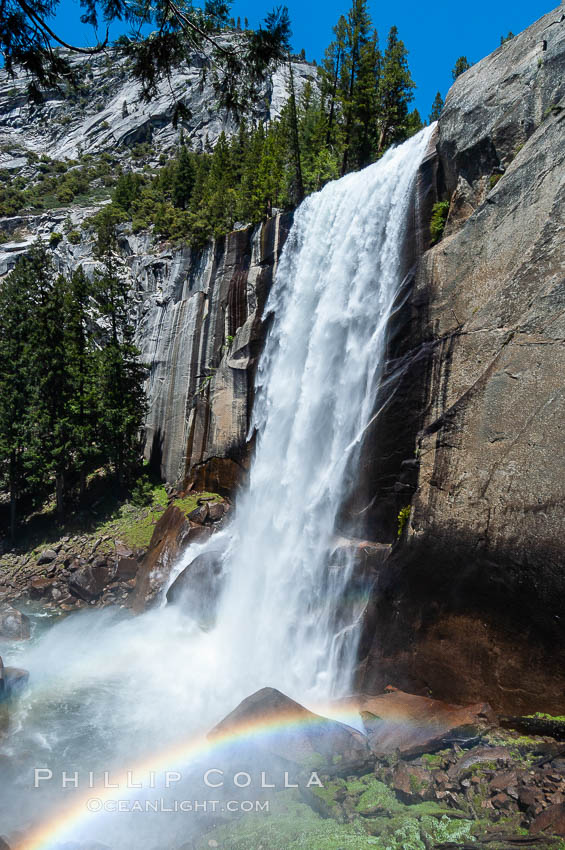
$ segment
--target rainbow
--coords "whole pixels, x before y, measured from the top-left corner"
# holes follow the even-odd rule
[[[302,729],[312,729],[328,721],[329,717],[309,712],[297,704],[297,708],[246,720],[227,729],[214,731],[208,735],[200,734],[178,742],[132,766],[120,773],[112,774],[112,783],[119,785],[119,790],[114,788],[89,790],[45,822],[34,827],[13,846],[11,850],[48,850],[55,842],[70,838],[69,833],[98,815],[87,810],[87,802],[94,796],[103,803],[116,799],[123,799],[129,776],[133,773],[137,776],[156,774],[181,766],[185,767],[202,757],[234,745],[259,741],[263,738]],[[360,717],[351,705],[333,705],[325,707],[331,718],[351,725]]]

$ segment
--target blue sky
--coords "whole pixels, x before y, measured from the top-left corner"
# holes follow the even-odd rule
[[[435,94],[439,89],[444,97],[451,84],[451,70],[458,56],[465,54],[472,63],[482,58],[500,45],[500,36],[510,30],[517,33],[558,5],[556,0],[475,0],[471,5],[437,0],[432,4],[414,0],[404,0],[403,4],[370,2],[370,9],[382,43],[391,25],[396,24],[409,52],[410,67],[417,86],[414,103],[424,116],[428,115]],[[308,0],[286,0],[292,20],[294,50],[306,49],[307,59],[320,60],[327,45],[332,39],[332,29],[341,14],[347,13],[351,0]],[[94,42],[92,30],[81,26],[79,0],[62,0],[57,19],[58,33],[83,44]],[[279,4],[277,0],[255,1],[236,0],[231,8],[234,16],[248,17],[251,26],[256,26],[273,6]],[[111,35],[117,36],[121,30],[114,28]]]

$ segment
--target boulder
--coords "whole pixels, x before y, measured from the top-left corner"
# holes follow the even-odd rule
[[[494,794],[502,792],[506,793],[514,799],[519,799],[518,785],[519,777],[517,770],[509,770],[507,771],[501,771],[496,774],[489,784],[490,791]]]
[[[414,765],[410,765],[403,761],[400,761],[393,770],[391,786],[401,801],[407,804],[431,800],[434,799],[433,779],[430,771],[422,767]]]
[[[30,636],[30,620],[26,615],[9,605],[5,604],[0,605],[0,637],[13,640],[27,640]]]
[[[20,668],[4,667],[3,670],[3,675],[4,687],[1,695],[6,698],[16,695],[28,684],[29,678],[29,672]]]
[[[366,731],[371,749],[375,754],[386,754],[398,751],[404,756],[414,756],[439,750],[452,743],[472,738],[495,723],[495,717],[488,705],[483,703],[467,706],[452,705],[436,700],[391,689],[388,693],[378,696],[361,695],[338,701],[337,705],[359,712]]]
[[[510,812],[515,806],[513,799],[509,795],[504,792],[499,792],[492,797],[490,801],[494,809],[498,810],[502,812]]]
[[[115,553],[117,559],[124,558],[130,558],[134,556],[134,551],[120,541],[115,541]]]
[[[36,577],[31,580],[29,587],[29,593],[31,598],[35,599],[39,599],[46,596],[49,596],[54,583],[54,579],[45,577]]]
[[[217,502],[209,505],[208,508],[208,513],[207,522],[212,523],[218,522],[222,520],[227,513],[229,509],[229,505],[225,502]]]
[[[209,507],[207,503],[203,503],[195,509],[188,514],[188,519],[193,522],[203,524],[207,522],[209,515]]]
[[[245,699],[208,734],[211,740],[250,730],[247,749],[260,753],[266,753],[307,770],[314,767],[323,772],[342,775],[368,771],[374,762],[365,737],[353,728],[310,711],[281,692],[272,688],[263,688]],[[272,724],[276,731],[271,734],[265,734],[265,728]],[[252,734],[256,727],[258,735]]]
[[[448,774],[451,779],[460,779],[471,774],[476,765],[494,765],[498,768],[507,766],[513,761],[511,751],[503,747],[481,747],[474,747],[464,754],[449,769]],[[496,787],[495,785],[494,790],[501,790],[502,786]],[[508,789],[508,783],[505,784],[504,791]]]
[[[87,602],[95,601],[101,596],[106,586],[112,579],[111,570],[104,559],[100,565],[92,564],[86,564],[73,573],[69,581],[68,587],[71,594]]]
[[[203,553],[195,558],[177,577],[167,592],[167,603],[181,605],[186,612],[204,629],[209,628],[214,622],[217,603],[223,586],[224,576],[223,572],[222,551],[212,550]]]
[[[530,828],[530,833],[535,835],[542,832],[552,835],[556,835],[561,837],[565,837],[565,804],[561,804],[552,806],[539,814],[534,820]]]
[[[48,564],[56,560],[57,556],[57,552],[54,548],[49,548],[42,551],[37,560],[37,564],[40,565]]]
[[[545,800],[545,794],[541,788],[529,786],[519,788],[518,797],[519,807],[531,817],[537,816],[544,810]]]
[[[132,557],[120,557],[117,562],[114,574],[114,580],[123,581],[127,581],[136,578],[139,567],[138,561]]]

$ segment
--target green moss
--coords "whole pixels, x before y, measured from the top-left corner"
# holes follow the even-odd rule
[[[103,536],[109,535],[111,540],[120,539],[132,549],[146,549],[149,545],[156,521],[161,517],[168,498],[165,489],[161,484],[154,488],[151,504],[144,507],[128,503],[120,506],[114,515],[96,530]]]
[[[442,201],[435,203],[432,209],[432,215],[430,225],[430,230],[431,244],[434,245],[442,238],[443,232],[446,224],[450,206],[449,201]]]
[[[381,810],[390,811],[399,808],[399,804],[393,791],[386,785],[378,780],[374,776],[370,775],[362,778],[356,782],[348,783],[347,789],[349,794],[361,793],[355,808],[360,814],[364,814],[377,810]]]
[[[198,507],[198,501],[202,499],[210,500],[210,503],[214,503],[222,501],[222,497],[218,494],[210,492],[196,492],[190,494],[183,498],[175,500],[174,504],[186,514],[188,514]]]
[[[371,832],[379,837],[379,846],[386,850],[424,850],[428,847],[438,844],[449,843],[459,844],[475,840],[472,834],[473,824],[471,820],[450,817],[446,812],[440,816],[424,815],[419,818],[411,817],[414,807],[410,807],[410,813],[403,813],[392,818],[382,818],[370,824]]]
[[[549,720],[557,722],[565,722],[565,715],[552,715],[547,713],[537,712],[531,715],[526,715],[527,718],[532,719],[536,719]]]
[[[497,765],[495,761],[480,761],[471,765],[468,769],[472,775],[478,773],[485,771],[493,771],[497,769]]]
[[[253,813],[236,819],[208,833],[195,843],[196,850],[208,850],[211,841],[215,841],[222,850],[282,850],[365,850],[370,846],[386,850],[378,839],[369,836],[361,824],[341,824],[330,818],[324,819],[312,811],[307,805],[285,797],[271,801],[270,812]]]
[[[162,515],[168,503],[168,497],[163,484],[153,484],[147,500],[148,504],[141,506],[130,503],[123,504],[104,524],[98,527],[97,533],[103,536],[108,535],[113,539],[119,539],[133,549],[146,549],[149,545],[155,525]],[[174,500],[174,504],[187,515],[198,506],[198,500],[205,497],[213,502],[221,501],[222,497],[218,494],[207,492],[192,493],[183,499]]]
[[[315,810],[326,816],[334,817],[335,819],[342,820],[343,816],[343,811],[340,803],[337,798],[343,799],[346,794],[347,783],[342,779],[337,778],[332,780],[325,779],[323,787],[314,786],[309,790],[313,797],[320,805],[314,805]]]
[[[418,779],[416,775],[410,774],[409,780],[410,788],[412,794],[418,794],[429,786],[427,782]]]
[[[443,768],[445,764],[445,760],[446,756],[449,751],[445,750],[437,753],[429,754],[429,753],[421,755],[421,759],[426,766],[431,769],[439,769]]]
[[[397,534],[400,539],[408,522],[410,517],[411,511],[411,506],[407,505],[401,509],[398,515],[398,527]]]
[[[495,187],[501,178],[503,174],[492,174],[489,181],[489,185],[491,190]]]

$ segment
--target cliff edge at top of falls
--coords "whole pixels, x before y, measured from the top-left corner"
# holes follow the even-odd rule
[[[389,682],[456,701],[487,699],[498,709],[517,712],[535,708],[562,712],[565,689],[565,516],[565,473],[563,451],[565,337],[565,9],[560,6],[458,78],[448,96],[439,124],[432,190],[451,204],[442,240],[422,255],[410,303],[409,343],[415,364],[405,378],[394,416],[411,414],[417,475],[407,528],[380,580],[367,620],[362,646],[361,688],[377,690]]]

